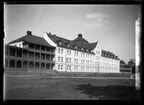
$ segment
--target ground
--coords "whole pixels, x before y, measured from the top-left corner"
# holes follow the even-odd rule
[[[52,75],[43,75],[27,76],[29,75],[22,76],[6,75],[5,78],[5,99],[8,100],[16,99],[37,100],[53,100],[57,99],[80,100],[115,100],[119,99],[124,100],[140,100],[140,91],[136,90],[135,89],[135,80],[133,79],[127,78],[121,77],[123,78],[115,78],[103,77],[101,73],[99,77],[98,74],[89,74],[87,75],[88,78],[85,78],[87,76],[82,76],[84,77],[82,78],[79,76],[72,75],[68,77],[61,73],[62,74]],[[95,78],[89,78],[89,77],[91,76]],[[95,76],[96,75],[98,76],[96,79]]]

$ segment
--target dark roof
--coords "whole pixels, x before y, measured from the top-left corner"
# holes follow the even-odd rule
[[[77,38],[73,40],[69,40],[61,37],[59,37],[55,35],[53,35],[49,33],[47,33],[48,37],[53,41],[54,41],[54,44],[55,42],[58,46],[66,48],[80,51],[85,52],[86,52],[86,49],[88,49],[88,52],[86,53],[90,53],[94,54],[94,53],[90,51],[93,50],[96,46],[98,42],[98,41],[93,43],[89,43],[88,41],[83,38],[81,34],[79,34]],[[58,43],[59,41],[62,42],[60,46]],[[77,49],[74,48],[76,44],[77,48]],[[69,44],[69,47],[67,47],[67,44]],[[84,50],[81,49],[82,47],[83,49]]]
[[[101,55],[103,57],[105,57],[115,59],[119,60],[118,55],[117,57],[114,53],[104,50],[102,50]]]
[[[42,45],[47,46],[51,46],[52,47],[44,38],[33,35],[30,35],[28,34],[15,40],[8,43],[9,44],[16,43],[22,41],[29,42],[30,43]]]

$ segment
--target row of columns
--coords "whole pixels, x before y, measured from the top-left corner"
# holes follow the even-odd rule
[[[17,60],[5,60],[5,67],[8,68],[28,68],[28,67],[32,69],[37,68],[37,69],[41,68],[45,69],[49,69],[53,68],[53,65],[55,64],[50,63],[46,63],[42,62],[44,63],[36,62],[23,61]]]
[[[53,60],[54,57],[54,55],[50,55],[50,54],[38,53],[38,52],[28,52],[28,51],[26,52],[25,51],[21,50],[21,56],[22,58],[34,59],[34,60],[38,60],[39,59],[39,60]],[[14,49],[14,54],[12,54],[13,56],[17,56],[17,51],[18,49]],[[10,55],[10,49],[7,49],[8,50],[8,57]],[[38,54],[38,56],[36,57],[36,54]],[[35,58],[38,58],[38,59]],[[43,59],[42,58],[43,57]],[[31,53],[31,54],[30,54]],[[38,57],[39,56],[39,57]]]
[[[40,51],[49,51],[49,52],[54,52],[52,51],[52,48],[49,48],[49,50],[47,50],[48,48],[44,47],[44,46],[39,46],[39,49],[36,49],[35,45],[33,45],[33,48],[30,47],[30,44],[29,44],[28,48],[30,48],[30,49],[34,49],[34,50],[40,50]],[[43,48],[45,48],[43,49]],[[43,48],[42,47],[43,47]]]

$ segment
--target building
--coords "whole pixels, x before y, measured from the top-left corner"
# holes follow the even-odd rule
[[[55,51],[55,47],[51,46],[46,42],[44,38],[39,37],[32,35],[30,31],[27,31],[27,35],[26,35],[11,42],[6,45],[5,46],[5,68],[7,69],[11,68],[9,69],[28,70],[37,70],[35,69],[44,70],[49,70],[53,69],[55,62],[54,63]]]
[[[77,38],[73,40],[69,40],[55,35],[55,34],[48,33],[44,33],[43,37],[39,37],[35,36],[29,31],[27,31],[27,35],[24,36],[20,38],[9,43],[8,42],[8,47],[17,49],[21,49],[22,53],[22,58],[15,61],[15,66],[13,67],[20,67],[16,65],[21,62],[23,64],[22,68],[25,67],[23,62],[28,62],[26,63],[30,66],[26,66],[30,69],[32,68],[36,69],[42,67],[47,70],[50,69],[58,71],[69,72],[88,72],[109,73],[119,73],[120,71],[119,66],[120,68],[120,61],[118,57],[111,52],[101,49],[100,44],[99,46],[99,41],[91,43],[90,43],[85,39],[83,38],[82,34],[78,34]],[[12,61],[14,65],[14,59],[10,57],[6,57],[6,67],[11,67]],[[10,54],[12,53],[6,53],[6,55]],[[10,51],[6,49],[6,52]],[[23,52],[27,52],[27,55]],[[49,60],[50,56],[52,58]],[[49,65],[51,65],[50,67],[49,69]],[[19,53],[15,54],[18,55],[18,54]]]

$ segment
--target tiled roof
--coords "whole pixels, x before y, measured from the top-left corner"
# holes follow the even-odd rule
[[[85,52],[94,54],[94,53],[90,51],[93,50],[96,46],[98,42],[93,43],[89,43],[88,41],[83,38],[81,34],[79,34],[77,38],[73,40],[69,40],[55,35],[53,35],[49,33],[47,33],[48,37],[53,41],[54,41],[54,44],[55,42],[58,46],[70,49],[77,50],[83,52]],[[58,44],[59,40],[61,43],[61,45]],[[77,47],[77,49],[75,49],[75,44]],[[66,45],[69,44],[69,47]],[[88,49],[88,52],[85,50]],[[82,47],[83,49],[84,50],[81,49]]]
[[[29,34],[26,35],[15,40],[8,43],[9,44],[16,43],[22,41],[29,42],[30,43],[42,45],[47,46],[52,46],[48,43],[47,42],[44,38],[33,35]]]
[[[119,60],[118,56],[115,55],[111,52],[104,50],[102,50],[101,55],[103,57],[105,57],[115,59]]]

